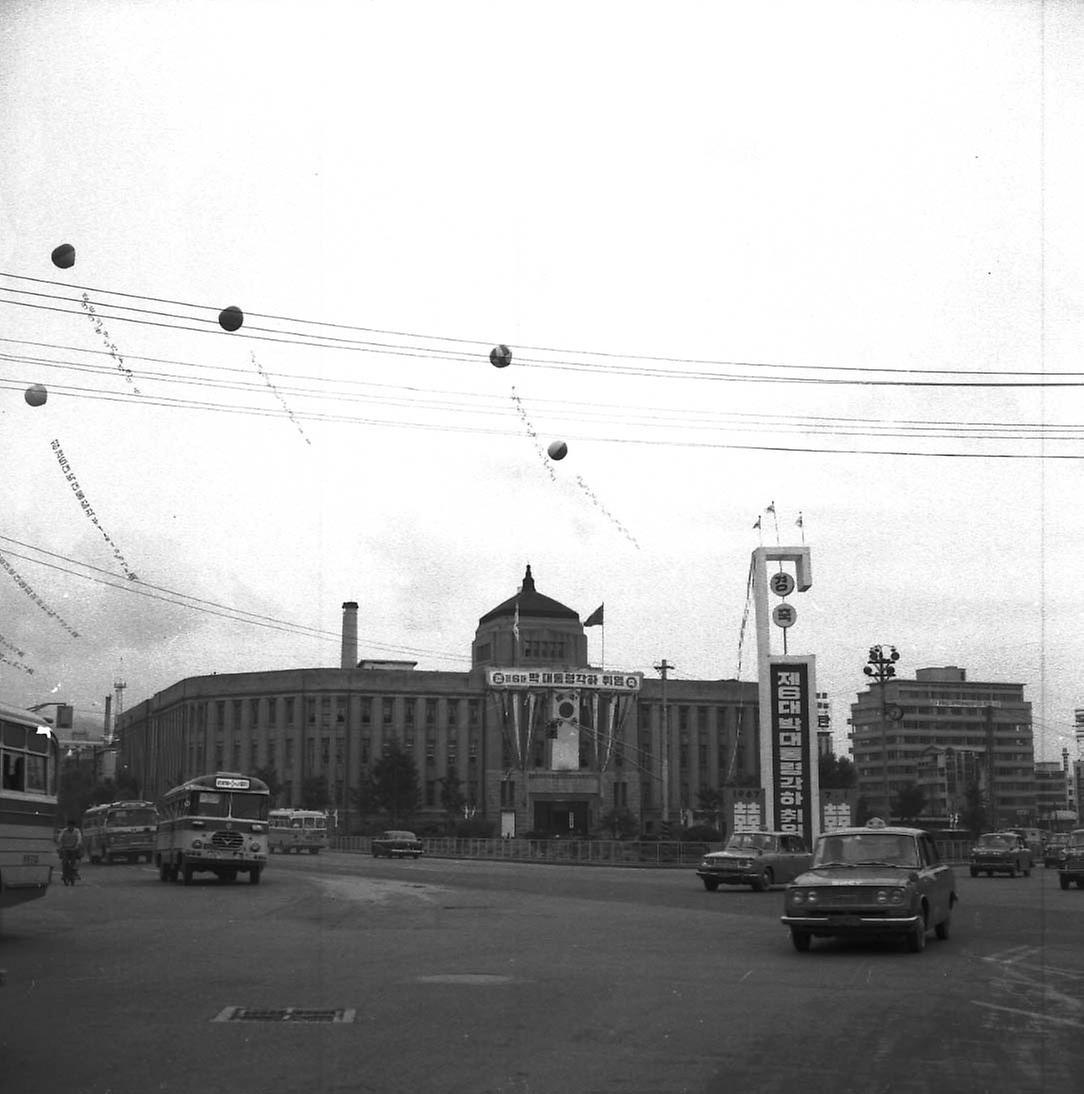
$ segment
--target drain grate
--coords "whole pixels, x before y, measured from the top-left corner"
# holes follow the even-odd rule
[[[225,1008],[212,1020],[218,1022],[254,1022],[311,1024],[315,1023],[330,1024],[353,1023],[356,1013],[354,1009],[310,1009],[294,1007],[280,1008],[248,1008],[235,1006]]]

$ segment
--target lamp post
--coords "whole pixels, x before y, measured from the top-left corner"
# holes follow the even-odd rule
[[[897,675],[894,665],[899,659],[899,654],[894,646],[884,647],[880,645],[875,645],[869,648],[868,661],[863,671],[880,685],[882,745],[882,757],[883,789],[886,820],[891,820],[891,809],[887,754],[887,734],[888,716],[885,687],[887,681]]]

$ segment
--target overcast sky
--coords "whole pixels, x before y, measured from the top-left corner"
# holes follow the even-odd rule
[[[814,575],[788,639],[789,652],[817,654],[817,687],[831,693],[839,748],[871,643],[895,644],[903,678],[924,666],[962,665],[971,680],[1022,682],[1033,705],[1039,758],[1059,759],[1084,696],[1079,670],[1084,272],[1084,8],[1073,2],[525,3],[8,0],[0,11],[0,627],[0,690],[14,704],[68,701],[94,727],[118,677],[128,706],[189,675],[338,664],[342,601],[359,601],[360,656],[410,658],[426,669],[465,670],[478,617],[516,592],[529,562],[539,590],[586,616],[604,601],[606,627],[587,631],[593,661],[647,674],[665,657],[678,678],[755,678],[755,630],[742,631],[750,553],[759,545],[807,543]],[[244,310],[240,330],[223,331],[217,316],[228,305]],[[75,246],[75,265],[61,270],[49,256],[60,243]],[[513,350],[507,369],[489,363],[496,344]],[[46,387],[44,406],[26,402],[30,384]],[[552,440],[568,444],[562,461],[544,455]]]

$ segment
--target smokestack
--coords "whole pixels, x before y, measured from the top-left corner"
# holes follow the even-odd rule
[[[112,714],[112,696],[107,694],[104,698],[105,704],[104,715],[103,736],[106,742],[111,742],[113,737]]]
[[[344,602],[342,606],[343,612],[341,657],[341,670],[347,670],[356,668],[358,661],[357,602]]]

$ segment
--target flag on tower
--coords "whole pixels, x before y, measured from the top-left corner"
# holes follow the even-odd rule
[[[759,515],[756,521],[753,526],[752,526],[754,530],[760,529],[762,525],[761,524],[761,518]]]
[[[796,524],[799,528],[804,527],[803,521],[803,517],[801,512],[799,512],[796,522]]]
[[[512,628],[514,639],[518,642],[520,637],[519,616],[519,611],[518,600],[515,606],[513,625]]]
[[[583,626],[588,627],[598,625],[604,625],[604,602],[584,621]]]

